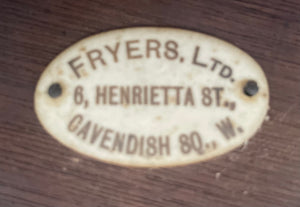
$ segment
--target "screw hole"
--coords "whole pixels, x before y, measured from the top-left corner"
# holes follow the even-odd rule
[[[50,97],[55,98],[59,97],[62,93],[62,88],[60,84],[58,83],[54,83],[52,84],[51,84],[48,90],[48,93]]]
[[[249,96],[250,97],[251,97],[257,94],[259,90],[258,86],[256,81],[251,80],[247,82],[243,89],[245,95]]]

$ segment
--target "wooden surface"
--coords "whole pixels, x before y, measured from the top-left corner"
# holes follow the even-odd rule
[[[0,105],[1,109],[0,120],[0,207],[83,207],[106,206],[204,206],[216,206],[267,207],[272,206],[289,207],[300,206],[300,36],[300,0],[250,0],[162,1],[143,0],[139,1],[112,0],[106,1],[82,1],[66,0],[62,1],[0,0]],[[270,85],[271,101],[270,119],[250,142],[244,147],[210,161],[187,166],[164,169],[141,169],[118,167],[93,160],[82,156],[66,148],[49,136],[40,125],[33,110],[33,96],[35,86],[40,75],[48,63],[59,53],[73,43],[89,35],[112,29],[134,26],[148,26],[170,26],[188,29],[205,33],[224,39],[236,45],[250,54],[261,64],[267,76]]]

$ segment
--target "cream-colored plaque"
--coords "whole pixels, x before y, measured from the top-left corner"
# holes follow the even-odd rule
[[[102,161],[119,165],[142,167],[160,167],[184,165],[205,160],[226,153],[247,141],[260,128],[268,110],[269,98],[268,84],[261,68],[249,55],[229,43],[208,35],[181,29],[144,27],[117,30],[101,33],[82,40],[68,48],[54,59],[47,67],[41,76],[36,88],[34,100],[36,113],[43,127],[58,141],[82,154]]]

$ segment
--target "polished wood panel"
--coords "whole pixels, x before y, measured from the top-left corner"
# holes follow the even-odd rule
[[[0,184],[0,207],[45,207],[150,206],[215,206],[264,207],[285,206],[292,207],[300,205],[300,26],[300,0],[204,0],[200,1],[184,0],[177,1],[123,0],[92,1],[56,0],[0,0],[0,7]],[[230,153],[207,162],[180,167],[161,169],[146,169],[126,168],[107,164],[84,157],[68,149],[50,137],[40,125],[33,110],[33,96],[35,86],[40,75],[48,63],[65,48],[83,38],[104,31],[132,26],[168,26],[188,29],[212,35],[231,42],[253,56],[262,66],[267,76],[270,85],[271,99],[270,119],[248,144]]]

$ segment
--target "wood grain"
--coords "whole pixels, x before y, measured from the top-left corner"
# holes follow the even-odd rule
[[[137,1],[117,0],[103,1],[94,0],[90,1],[52,0],[45,1],[29,0],[0,0],[0,105],[1,109],[0,120],[0,207],[84,207],[107,206],[233,206],[249,207],[300,206],[300,30],[300,0],[244,0],[168,1],[164,0],[156,1],[145,0]],[[59,53],[70,45],[87,36],[112,29],[131,26],[172,26],[202,32],[229,41],[252,55],[262,66],[267,76],[271,92],[271,100],[270,119],[247,145],[228,154],[207,162],[187,166],[164,169],[139,169],[114,166],[86,158],[64,147],[48,135],[40,125],[33,110],[33,96],[35,86],[40,75],[48,63]]]

